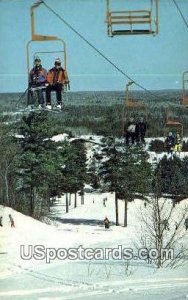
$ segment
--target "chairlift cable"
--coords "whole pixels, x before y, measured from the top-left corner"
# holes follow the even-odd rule
[[[174,3],[177,9],[180,14],[180,15],[184,22],[187,28],[188,28],[188,23],[183,14],[179,6],[176,1],[177,0],[172,0]]]
[[[105,55],[90,42],[79,32],[70,24],[62,17],[44,1],[42,0],[41,2],[45,5],[48,10],[49,10],[59,19],[67,26],[76,34],[85,42],[92,48],[101,56],[117,70],[122,74],[128,79],[143,90],[145,91],[152,96],[161,100],[162,98],[155,94],[150,91],[137,82],[132,78],[128,75],[114,63]]]
[[[27,89],[24,91],[16,102],[16,108],[20,103],[22,99],[23,99],[27,92],[29,88],[25,88]]]

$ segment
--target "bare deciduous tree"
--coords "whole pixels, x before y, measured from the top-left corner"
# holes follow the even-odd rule
[[[138,246],[139,243],[139,248],[144,248],[148,251],[152,249],[156,250],[157,255],[156,259],[153,260],[155,265],[159,268],[165,266],[176,267],[181,264],[183,264],[188,253],[188,249],[186,237],[186,232],[184,224],[186,218],[188,214],[188,207],[185,202],[186,200],[182,201],[182,203],[178,204],[174,207],[172,201],[162,198],[152,197],[145,208],[141,207],[139,213],[140,214],[141,228]],[[173,255],[172,259],[165,256],[166,253],[172,249]],[[148,256],[148,262],[151,260]]]

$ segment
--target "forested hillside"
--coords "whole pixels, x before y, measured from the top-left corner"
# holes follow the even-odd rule
[[[122,136],[122,115],[125,98],[125,92],[121,91],[99,92],[92,92],[67,92],[64,97],[65,108],[63,114],[53,115],[51,116],[54,121],[54,126],[64,127],[68,131],[70,131],[76,134],[88,134],[109,135]],[[167,114],[172,119],[181,122],[184,127],[184,135],[186,136],[188,132],[188,110],[181,105],[181,90],[163,90],[161,91],[152,91],[152,95],[156,95],[156,98],[148,93],[140,91],[131,91],[129,97],[135,100],[142,101],[145,105],[144,109],[128,109],[125,111],[126,117],[133,116],[136,118],[142,115],[147,119],[148,127],[147,136],[152,137],[163,136],[167,132],[166,124]],[[26,95],[20,94],[0,94],[0,103],[1,121],[11,121],[11,119],[20,119],[20,114],[11,116],[5,112],[18,112],[26,106]]]

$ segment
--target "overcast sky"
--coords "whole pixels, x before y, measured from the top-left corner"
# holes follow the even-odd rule
[[[106,7],[106,0],[45,0],[47,4],[62,17],[86,39],[124,72],[147,89],[181,89],[182,85],[181,79],[183,71],[188,70],[188,30],[172,0],[159,0],[159,34],[155,36],[119,36],[112,38],[108,37],[105,21]],[[103,58],[42,4],[36,11],[36,32],[46,35],[54,35],[64,40],[67,48],[67,69],[71,84],[71,91],[108,90],[124,90],[127,79]],[[30,13],[30,6],[35,2],[30,0],[0,0],[0,92],[23,92],[27,87],[27,73],[26,44],[31,38]],[[111,0],[111,8],[124,10],[129,9],[147,9],[150,0]],[[33,43],[30,52],[32,57],[36,51],[61,50],[61,44],[57,42],[48,42],[44,43]],[[56,56],[62,57],[62,53],[55,53],[51,54],[40,54],[43,65],[46,69],[52,68]],[[187,21],[188,23],[188,0],[176,0]]]

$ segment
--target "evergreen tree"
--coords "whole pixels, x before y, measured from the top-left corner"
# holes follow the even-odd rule
[[[102,157],[103,156],[99,155],[98,156],[97,149],[94,149],[93,154],[88,163],[87,169],[88,179],[88,183],[95,189],[99,189],[101,187],[99,173],[100,164],[100,160]],[[99,151],[99,148],[98,149]]]
[[[188,195],[187,187],[188,183],[188,177],[187,173],[188,169],[188,160],[186,159],[181,160],[179,157],[175,156],[168,158],[165,155],[159,162],[157,166],[155,172],[155,174],[158,178],[159,183],[160,181],[160,192],[159,196],[166,194],[170,195],[175,201],[179,199],[183,199],[187,197]]]
[[[77,192],[79,191],[83,192],[84,185],[87,180],[86,159],[86,151],[84,143],[80,141],[75,140],[67,147],[63,149],[63,155],[65,158],[65,164],[63,169],[62,170],[62,174],[64,178],[64,183],[63,190],[66,194],[67,193],[75,194],[75,203],[74,205],[76,208],[77,204]],[[68,202],[67,200],[66,210],[68,213]]]
[[[13,139],[11,128],[9,125],[1,124],[0,127],[0,154],[1,152],[0,159],[0,203],[4,205],[11,206],[15,206],[17,201],[15,193],[14,193],[16,185],[15,176],[16,155],[17,151],[16,146]]]
[[[109,140],[111,141],[107,141],[107,146],[104,151],[104,155],[107,159],[103,159],[100,175],[104,183],[108,188],[109,191],[115,193],[116,220],[116,225],[119,225],[118,214],[118,199],[121,199],[125,201],[124,220],[124,226],[127,226],[127,202],[134,200],[136,193],[140,192],[142,195],[149,192],[148,185],[149,175],[151,171],[150,165],[147,161],[147,157],[144,151],[139,147],[134,149],[130,148],[125,148],[123,145],[116,143],[114,139]]]
[[[22,195],[29,206],[29,214],[32,216],[38,214],[49,199],[51,193],[57,185],[58,180],[61,176],[60,167],[62,163],[58,148],[58,143],[52,140],[52,136],[55,134],[49,121],[47,112],[41,111],[43,112],[31,112],[28,116],[24,116],[20,125],[18,128],[19,137],[17,140],[19,147],[18,173],[20,185],[20,193],[22,190]],[[38,212],[36,212],[36,208],[38,208]]]

